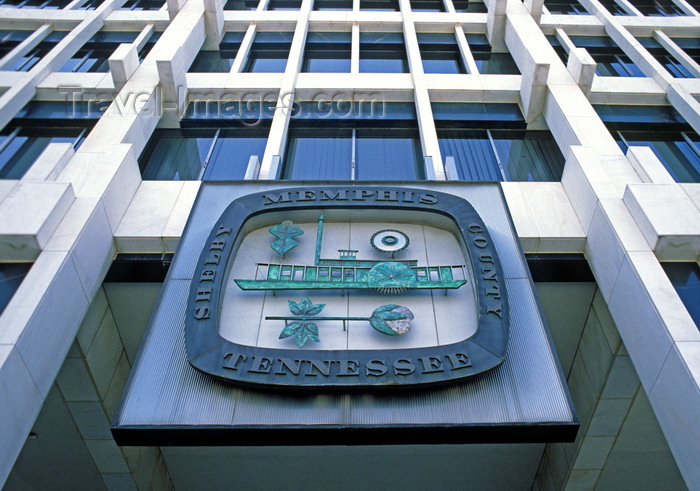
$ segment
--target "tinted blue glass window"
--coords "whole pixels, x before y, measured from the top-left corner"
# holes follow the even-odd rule
[[[657,41],[653,38],[649,37],[639,38],[637,39],[657,61],[662,64],[671,75],[677,78],[693,78],[692,73],[677,60]]]
[[[351,68],[351,34],[348,32],[310,32],[307,37],[302,68],[302,72],[326,72],[349,73]]]
[[[444,4],[442,0],[410,0],[411,10],[415,11],[432,12],[446,12]]]
[[[402,33],[360,33],[360,59],[359,66],[360,72],[367,73],[404,73],[408,72],[408,64],[403,35]]]
[[[256,10],[259,3],[259,0],[228,0],[224,5],[224,10]]]
[[[621,149],[626,152],[629,146],[649,146],[676,182],[700,182],[700,138],[672,106],[649,106],[595,105],[594,108],[613,135]]]
[[[0,134],[0,179],[20,179],[50,143],[72,143],[77,148],[86,134],[82,128],[75,128],[55,126],[47,128],[36,127],[32,128],[20,127],[15,127],[10,124]]]
[[[462,57],[453,34],[445,33],[417,33],[418,41],[421,54],[423,68],[425,73],[467,73]]]
[[[352,0],[314,0],[314,10],[352,10]]]
[[[0,7],[14,7],[30,9],[47,9],[52,10],[65,8],[71,0],[0,0]]]
[[[423,178],[423,161],[419,136],[415,120],[415,107],[409,103],[385,103],[375,106],[368,102],[358,103],[343,102],[327,103],[300,103],[290,125],[283,178],[305,180],[411,180]]]
[[[284,72],[286,66],[293,33],[289,32],[258,32],[256,36],[249,53],[244,72]]]
[[[585,15],[589,14],[586,10],[578,1],[574,0],[566,0],[562,1],[558,0],[545,0],[545,5],[551,14],[570,14]]]
[[[433,103],[432,108],[442,157],[446,160],[450,156],[454,161],[459,179],[470,181],[557,181],[561,179],[564,163],[564,158],[549,131],[526,131],[524,118],[516,104],[481,104]]]
[[[619,47],[615,43],[612,39],[607,36],[570,36],[570,39],[576,47],[584,47],[597,63],[596,74],[602,76],[643,77],[643,73]],[[553,36],[549,37],[550,42],[555,48],[562,60],[566,63],[568,56]]]
[[[191,73],[201,72],[210,73],[228,73],[231,69],[241,43],[245,33],[241,32],[227,32],[224,36],[219,46],[219,50],[204,50],[200,51],[188,70]]]
[[[632,3],[644,16],[676,16],[687,15],[671,0],[634,0]],[[697,10],[697,5],[694,6]],[[692,4],[694,2],[688,2]]]
[[[485,35],[481,34],[468,34],[467,39],[476,64],[481,74],[520,74],[516,65],[509,52],[493,52],[491,47]]]
[[[614,0],[599,0],[602,5],[613,15],[631,15],[624,10],[621,5]]]
[[[137,11],[156,10],[160,10],[164,6],[165,2],[158,0],[127,0],[120,8],[120,10],[132,10]]]
[[[31,267],[32,263],[0,263],[0,314],[2,314],[5,308],[18,288]]]
[[[139,160],[143,180],[243,180],[251,156],[257,156],[262,160],[270,125],[261,124],[251,128],[219,129],[212,128],[172,130],[156,130],[150,140]]]
[[[662,262],[661,264],[668,277],[692,318],[696,325],[700,328],[700,269],[696,263],[686,262]]]
[[[140,32],[130,31],[101,31],[96,34],[63,65],[59,71],[64,72],[78,72],[82,73],[93,72],[108,72],[109,68],[108,59],[121,43],[132,43],[138,36]],[[144,58],[152,48],[159,37],[159,34],[154,34],[145,44],[138,53],[140,59]]]
[[[456,12],[484,13],[488,12],[487,11],[486,5],[480,0],[452,0]]]
[[[691,183],[700,182],[700,138],[694,133],[689,131],[684,138],[682,133],[673,131],[666,132],[658,128],[654,131],[618,131],[615,135],[622,150],[626,151],[628,146],[649,146],[676,182]]]
[[[67,31],[53,31],[47,36],[35,47],[21,57],[17,59],[13,65],[7,68],[8,70],[17,71],[28,71],[36,65],[41,59],[44,56],[55,47],[58,42],[67,34]]]
[[[299,10],[301,6],[301,0],[269,0],[267,10]]]
[[[4,56],[8,53],[30,35],[34,32],[30,30],[0,30],[0,58]]]
[[[142,171],[143,180],[198,180],[204,168],[204,163],[213,139],[214,132],[205,131],[155,130],[140,160],[140,164]]]
[[[351,163],[352,159],[352,128],[295,128],[290,130],[290,136],[286,155],[284,178],[296,180],[350,180],[352,175]]]
[[[363,10],[386,11],[400,11],[399,7],[398,0],[360,0],[360,9]]]

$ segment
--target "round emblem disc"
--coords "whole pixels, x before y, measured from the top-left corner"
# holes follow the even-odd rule
[[[407,235],[399,230],[385,229],[377,232],[371,237],[370,242],[374,248],[380,251],[388,253],[393,253],[404,250],[408,245],[410,241]]]

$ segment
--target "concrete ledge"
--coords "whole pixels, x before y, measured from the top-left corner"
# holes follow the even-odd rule
[[[60,222],[75,198],[73,190],[69,183],[49,182],[20,182],[12,189],[0,204],[0,214],[3,218],[0,228],[0,255],[5,260],[15,261],[35,259],[39,254]]]
[[[665,260],[688,261],[696,261],[700,254],[700,211],[681,185],[674,183],[672,184],[629,184],[624,195],[624,202],[637,223],[647,242],[659,259]]]

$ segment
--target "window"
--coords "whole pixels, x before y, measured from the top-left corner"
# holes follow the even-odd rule
[[[132,10],[136,11],[153,10],[160,10],[163,6],[165,2],[161,0],[127,0],[120,8],[120,10]]]
[[[429,12],[446,12],[444,4],[442,0],[410,0],[411,9],[412,11]]]
[[[360,9],[363,10],[386,11],[400,11],[398,0],[360,0]]]
[[[314,10],[332,10],[352,10],[353,6],[352,4],[352,0],[314,0]]]
[[[596,75],[601,76],[638,77],[644,77],[643,73],[619,47],[615,43],[612,39],[607,36],[568,36],[573,44],[577,47],[585,48],[592,58],[597,62]],[[547,36],[550,42],[564,63],[567,63],[568,55],[555,36]]]
[[[585,15],[589,14],[583,6],[576,0],[545,0],[545,6],[551,14],[572,14]]]
[[[243,71],[248,72],[284,72],[291,44],[293,32],[258,32],[251,47],[246,65]]]
[[[140,32],[130,31],[100,31],[87,41],[61,68],[59,72],[79,72],[83,73],[92,72],[108,72],[109,68],[108,59],[121,43],[132,43],[138,36]],[[143,59],[150,51],[159,37],[159,33],[155,33],[139,52],[139,59]]]
[[[460,180],[471,181],[557,181],[561,179],[564,163],[564,158],[549,131],[526,131],[524,119],[517,105],[513,104],[479,104],[433,103],[432,106],[441,153],[444,160],[453,159]]]
[[[182,122],[183,129],[164,129],[155,131],[139,159],[143,180],[239,180],[244,178],[251,157],[263,158],[275,102],[271,101],[261,105],[259,101],[247,101],[209,102],[196,101],[189,104]]]
[[[516,65],[509,52],[493,52],[489,43],[485,35],[481,34],[467,34],[467,39],[476,64],[481,74],[520,74]]]
[[[200,72],[228,72],[230,71],[245,33],[241,32],[225,32],[218,51],[210,50],[204,50],[200,51],[187,72],[193,73]]]
[[[259,2],[258,0],[227,0],[224,6],[224,10],[256,10],[258,6]]]
[[[700,328],[700,269],[697,263],[689,262],[662,262],[661,265],[697,327]]]
[[[645,16],[678,16],[687,15],[671,0],[634,0],[632,2],[637,9]]]
[[[104,107],[95,103],[64,101],[31,101],[17,113],[15,117],[0,133],[0,179],[20,179],[50,143],[71,143],[77,149],[102,113]]]
[[[5,308],[10,301],[31,267],[32,263],[0,263],[0,314],[2,314]]]
[[[301,0],[269,0],[268,7],[267,5],[267,10],[299,10],[301,7]]]
[[[700,139],[678,112],[670,106],[628,106],[596,105],[594,107],[622,150],[626,152],[629,146],[649,146],[676,182],[700,182]]]
[[[461,54],[456,42],[454,34],[446,33],[417,33],[418,40],[422,61],[423,69],[425,73],[454,73],[459,74],[467,73]]]
[[[452,0],[453,5],[457,13],[458,12],[481,13],[487,13],[487,8],[484,2],[479,0]]]
[[[630,15],[624,8],[614,0],[599,0],[602,5],[613,15]]]
[[[637,39],[657,61],[662,64],[671,75],[677,78],[693,78],[693,74],[670,54],[660,43],[653,38],[649,37],[639,38]],[[699,44],[700,40],[691,40]]]
[[[0,0],[0,7],[13,7],[30,9],[64,9],[70,2],[70,0]]]
[[[100,6],[102,4],[103,0],[88,0],[78,7],[78,9],[85,10],[93,10]]]
[[[351,34],[348,32],[310,32],[307,36],[302,67],[302,72],[334,72],[349,73],[351,68]]]
[[[36,65],[41,59],[44,56],[55,47],[58,42],[67,34],[67,31],[54,31],[49,34],[35,47],[18,59],[15,62],[12,66],[5,67],[6,70],[21,71],[28,71]]]
[[[11,123],[0,132],[0,179],[20,179],[50,143],[72,143],[76,149],[84,138],[86,132],[84,128],[55,126],[33,127],[17,126]]]
[[[384,33],[360,32],[360,57],[359,68],[361,73],[408,73],[408,64],[403,35],[402,33]]]
[[[7,54],[34,32],[30,30],[0,30],[0,58],[4,57]]]
[[[423,161],[418,131],[415,119],[415,109],[412,103],[385,103],[344,101],[332,103],[301,103],[298,117],[291,120],[283,174],[283,179],[306,180],[414,180],[423,178]]]

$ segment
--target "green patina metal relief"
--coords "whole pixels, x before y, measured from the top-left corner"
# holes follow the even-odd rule
[[[299,227],[294,225],[292,221],[286,220],[279,224],[274,226],[269,229],[269,232],[277,238],[271,242],[270,246],[279,256],[284,257],[286,253],[297,246],[298,246],[298,241],[293,238],[304,233]]]
[[[439,266],[419,266],[417,260],[410,259],[391,261],[358,259],[356,255],[358,251],[350,249],[339,249],[339,259],[321,259],[321,250],[324,222],[324,215],[319,216],[314,260],[312,264],[290,264],[256,263],[255,279],[233,279],[242,290],[296,290],[317,289],[332,290],[361,289],[373,289],[386,294],[399,294],[408,289],[457,289],[467,283],[468,273],[464,264]],[[398,230],[384,229],[373,234],[370,241],[374,248],[382,252],[394,254],[405,249],[409,243],[408,235]],[[276,238],[270,246],[281,256],[298,245],[294,237],[303,234],[302,230],[287,220],[269,229]]]
[[[316,317],[324,308],[326,304],[314,304],[307,296],[299,302],[288,300],[289,309],[294,316],[266,316],[265,320],[285,320],[285,326],[278,338],[283,339],[293,336],[297,347],[302,348],[308,340],[320,342],[318,326],[312,321],[343,321],[344,330],[348,321],[368,321],[373,328],[383,334],[395,336],[407,333],[411,328],[411,322],[414,318],[413,314],[407,307],[391,304],[381,306],[374,310],[370,317]]]

